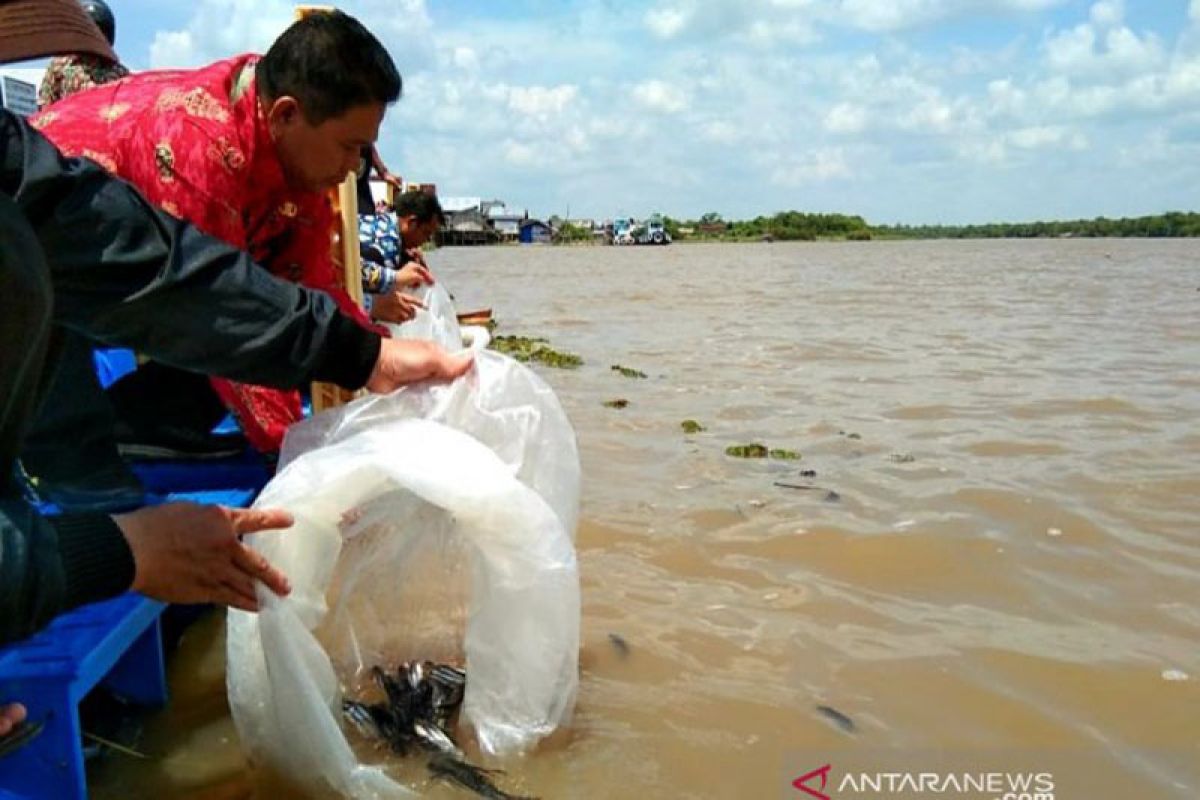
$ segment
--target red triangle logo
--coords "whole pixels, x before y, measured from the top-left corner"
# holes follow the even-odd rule
[[[831,768],[831,764],[827,764],[822,767],[805,774],[793,781],[792,786],[799,790],[818,800],[831,800],[830,796],[824,793]],[[809,787],[806,783],[819,776],[820,778],[820,790]]]

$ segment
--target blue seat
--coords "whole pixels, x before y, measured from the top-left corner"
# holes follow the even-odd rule
[[[136,355],[131,349],[97,349],[93,351],[93,363],[102,388],[107,388],[125,375],[134,371],[137,367]]]
[[[22,748],[0,760],[0,800],[15,798],[51,798],[61,800],[87,797],[87,792],[78,705],[96,686],[103,686],[125,699],[138,704],[160,706],[168,702],[159,620],[165,604],[131,593],[114,599],[84,606],[60,616],[46,628],[28,639],[0,649],[0,701],[19,701],[27,707],[30,723],[45,722],[42,732]],[[171,494],[156,500],[182,500],[239,507],[250,505],[261,485],[249,489]]]
[[[201,464],[194,459],[135,461],[130,465],[150,494],[225,490],[263,486],[271,478],[272,470],[261,454],[250,451],[238,455]],[[137,368],[137,358],[132,350],[99,348],[93,351],[93,362],[102,387],[107,387]],[[237,433],[240,429],[232,416],[228,416],[213,429],[215,433]]]

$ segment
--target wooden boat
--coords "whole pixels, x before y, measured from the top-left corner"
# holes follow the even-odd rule
[[[474,310],[457,314],[457,319],[460,325],[474,325],[483,326],[492,320],[492,308],[484,308],[486,309]]]

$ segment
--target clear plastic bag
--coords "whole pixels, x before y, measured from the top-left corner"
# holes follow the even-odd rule
[[[414,385],[387,396],[369,397],[293,426],[284,444],[280,469],[255,505],[291,510],[297,522],[292,530],[250,537],[255,547],[290,577],[294,591],[284,600],[260,587],[260,614],[230,611],[228,634],[229,702],[243,743],[257,759],[300,783],[325,787],[349,797],[400,797],[411,793],[379,767],[362,764],[342,730],[341,701],[366,687],[371,666],[393,667],[411,659],[465,662],[468,678],[461,718],[487,753],[503,755],[525,751],[569,720],[577,690],[580,602],[573,538],[578,518],[580,471],[574,431],[551,389],[528,368],[503,355],[480,349],[487,332],[481,332],[473,371],[451,385]],[[459,330],[451,306],[441,325],[441,335]]]
[[[425,303],[425,309],[419,310],[412,320],[401,324],[387,324],[387,327],[395,338],[424,339],[432,340],[450,350],[457,350],[463,348],[463,338],[453,303],[443,286],[439,282],[429,286],[422,286],[408,292]]]

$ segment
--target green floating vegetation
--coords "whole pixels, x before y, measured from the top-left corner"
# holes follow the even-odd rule
[[[648,376],[644,373],[638,370],[618,365],[612,365],[611,369],[619,373],[626,378],[639,379],[646,379]]]
[[[616,409],[624,409],[629,405],[629,401],[626,399],[620,398],[618,399],[604,401],[603,406],[607,408]]]
[[[499,352],[506,354],[523,363],[534,361],[553,367],[565,369],[574,369],[583,364],[582,358],[574,354],[560,352],[550,347],[547,339],[538,337],[504,336],[495,336],[489,346]]]
[[[769,449],[766,445],[755,443],[732,446],[727,447],[725,451],[727,456],[742,458],[770,458],[780,460],[799,460],[803,457],[798,452],[782,449]]]
[[[694,434],[706,431],[706,428],[696,420],[689,419],[681,422],[681,428],[685,434]]]

